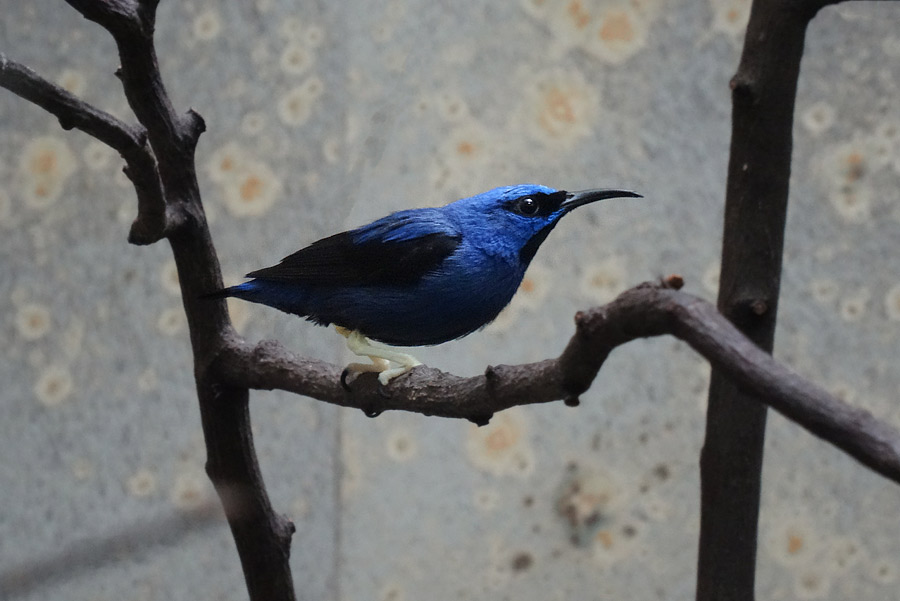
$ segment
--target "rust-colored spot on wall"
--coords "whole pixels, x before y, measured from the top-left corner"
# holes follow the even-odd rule
[[[57,158],[55,153],[51,150],[46,150],[35,155],[30,162],[30,169],[33,174],[38,175],[46,175],[51,174],[57,169]]]
[[[604,548],[608,549],[612,548],[614,542],[614,538],[612,533],[608,530],[602,530],[598,531],[595,537],[598,542],[603,545]]]
[[[490,433],[486,439],[485,445],[489,450],[496,451],[502,450],[511,447],[515,442],[517,438],[511,430],[507,428],[498,428],[498,429]]]
[[[475,145],[472,143],[467,141],[463,141],[458,144],[456,149],[458,154],[465,156],[470,156],[474,154],[476,149]]]
[[[576,28],[580,30],[585,28],[591,21],[591,16],[586,10],[583,4],[578,0],[572,0],[567,7],[567,12],[571,18]]]
[[[623,12],[613,12],[608,15],[599,31],[599,35],[600,39],[607,43],[622,42],[630,42],[634,40],[635,36],[635,29],[628,14]]]
[[[260,196],[263,188],[263,183],[261,179],[254,175],[249,175],[240,186],[240,194],[242,199],[246,202],[253,202]]]
[[[864,163],[864,157],[858,152],[852,152],[846,157],[847,171],[847,176],[846,178],[849,183],[855,182],[862,178],[865,172]]]
[[[41,198],[47,198],[50,194],[50,190],[46,184],[42,183],[38,183],[34,188],[33,193],[34,191],[34,196]]]
[[[540,113],[539,123],[546,130],[551,133],[557,133],[560,123],[571,124],[576,121],[575,112],[567,95],[557,88],[553,88],[544,95],[544,110]]]

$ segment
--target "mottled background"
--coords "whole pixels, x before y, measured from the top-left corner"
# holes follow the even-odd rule
[[[427,364],[465,376],[480,373],[486,364],[524,362],[557,355],[572,332],[572,314],[641,281],[674,272],[684,275],[690,292],[714,299],[730,128],[729,78],[736,69],[749,3],[742,0],[600,0],[439,3],[422,0],[319,2],[193,0],[161,3],[157,31],[161,70],[178,109],[196,108],[209,125],[198,147],[201,187],[227,282],[322,236],[401,208],[440,204],[499,185],[533,181],[565,189],[620,185],[643,192],[646,200],[613,200],[569,216],[544,245],[510,309],[482,333],[419,353]],[[2,598],[83,600],[244,599],[246,594],[230,534],[215,508],[215,496],[203,472],[204,454],[176,272],[167,244],[138,249],[124,241],[137,204],[117,154],[79,132],[63,132],[53,117],[0,89],[0,587]],[[487,429],[405,413],[375,418],[281,393],[256,393],[251,400],[257,448],[274,504],[298,525],[291,559],[301,599],[401,601],[419,599],[688,599],[693,595],[698,515],[698,463],[709,369],[684,343],[660,338],[617,350],[580,407],[531,407],[498,414]],[[898,427],[900,328],[900,88],[900,4],[860,2],[822,11],[809,30],[797,105],[793,178],[776,355],[803,374]],[[758,576],[760,599],[893,599],[900,585],[900,489],[774,414],[768,434]],[[0,1],[0,50],[127,121],[132,118],[113,72],[118,64],[110,37],[58,0]],[[339,363],[350,359],[339,335],[271,310],[234,302],[235,325],[251,340],[275,336],[296,352]]]

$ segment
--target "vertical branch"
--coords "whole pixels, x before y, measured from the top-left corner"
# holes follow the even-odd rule
[[[796,91],[807,23],[828,0],[754,0],[752,7],[742,57],[737,73],[731,81],[733,116],[718,309],[766,352],[772,352],[779,292],[791,161],[793,116]],[[697,601],[753,601],[760,486],[766,419],[766,407],[719,371],[714,369],[711,379],[705,441],[701,455],[701,526],[698,563]]]
[[[207,472],[220,497],[238,550],[251,601],[291,601],[295,598],[289,560],[293,524],[273,510],[262,479],[252,439],[247,388],[224,385],[219,374],[208,368],[220,350],[235,341],[225,303],[200,300],[202,293],[222,287],[219,264],[200,199],[194,156],[197,141],[205,126],[197,112],[175,113],[159,72],[153,37],[157,0],[65,0],[86,18],[104,27],[115,39],[121,64],[118,71],[128,103],[147,132],[147,138],[155,156],[163,192],[156,214],[178,214],[178,222],[165,230],[175,259],[192,346],[196,381],[207,456]]]
[[[222,502],[240,557],[245,580],[251,601],[294,601],[295,595],[289,561],[291,540],[294,530],[294,524],[273,510],[264,485],[257,460],[250,426],[249,395],[247,388],[232,388],[223,386],[212,378],[197,378],[202,424],[207,450],[207,472]]]

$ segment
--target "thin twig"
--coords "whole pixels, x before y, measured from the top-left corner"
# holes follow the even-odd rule
[[[9,59],[0,52],[0,85],[57,117],[62,128],[66,130],[77,128],[117,151],[126,162],[125,172],[134,185],[138,200],[138,215],[129,233],[129,241],[135,244],[149,244],[157,241],[177,229],[182,220],[180,213],[174,210],[167,210],[155,158],[147,142],[146,129],[132,126],[80,99],[63,88],[45,79],[29,68]]]
[[[111,115],[90,105],[56,84],[43,78],[31,69],[12,60],[0,52],[0,85],[57,117],[62,128],[66,130],[77,128],[123,154],[137,151],[144,148],[145,135],[143,128],[133,127]]]

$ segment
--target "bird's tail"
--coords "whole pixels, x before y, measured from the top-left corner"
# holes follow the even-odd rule
[[[259,291],[259,283],[255,280],[250,281],[218,290],[202,294],[198,297],[204,299],[218,299],[230,297],[235,297],[256,302],[258,302],[255,297]]]
[[[233,286],[199,295],[202,299],[219,299],[229,297],[239,298],[246,301],[264,304],[289,313],[305,316],[309,314],[307,303],[308,296],[302,288],[297,286],[287,286],[282,283],[255,279]]]
[[[245,283],[202,294],[198,297],[202,299],[218,299],[237,296],[240,297],[246,292],[251,289],[250,282],[245,282]]]

